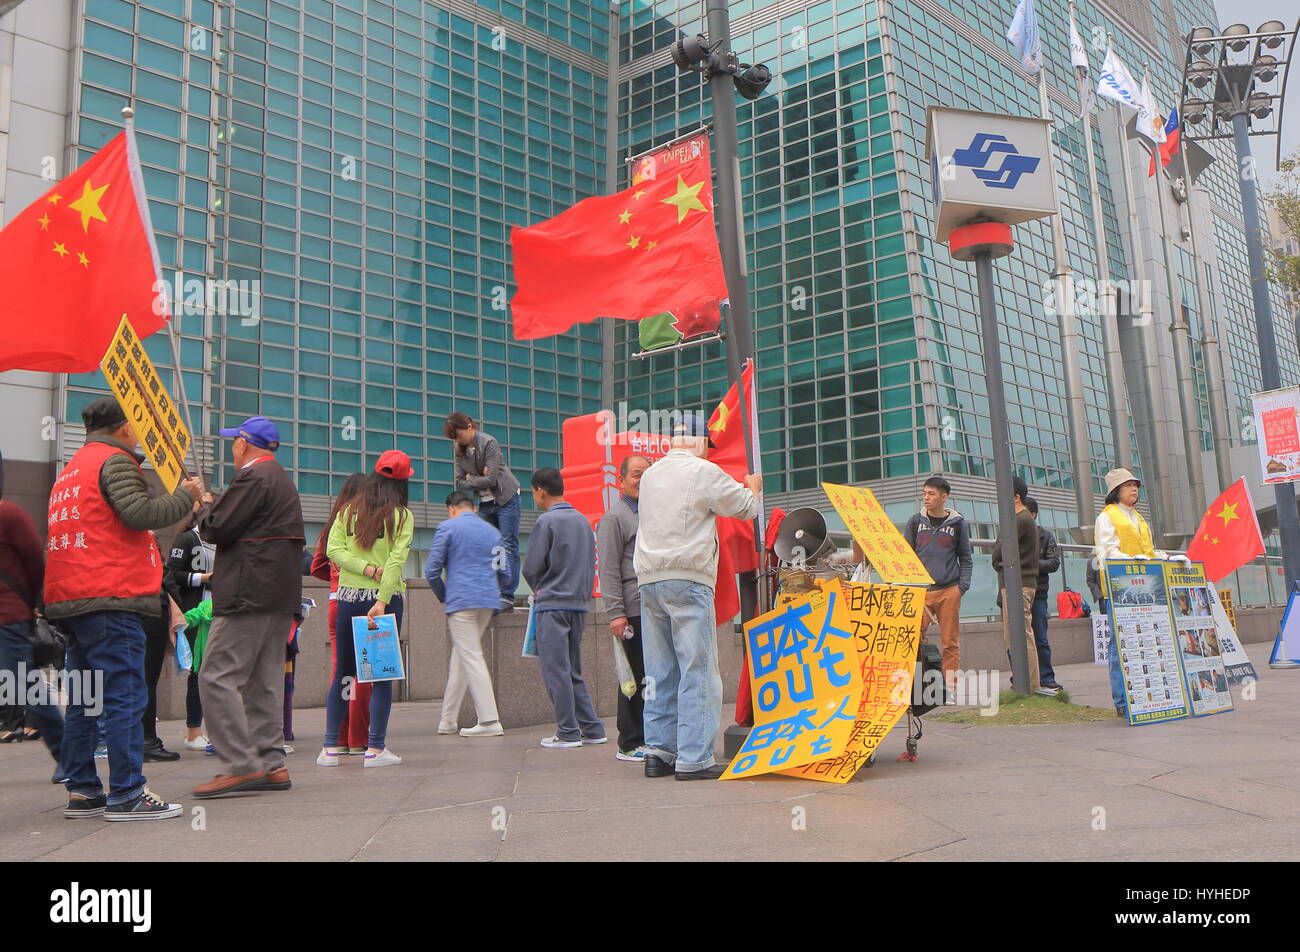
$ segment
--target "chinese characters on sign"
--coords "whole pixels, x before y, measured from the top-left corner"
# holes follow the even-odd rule
[[[895,526],[870,490],[864,488],[823,483],[822,488],[875,571],[888,583],[894,585],[931,585],[933,580],[918,557]]]
[[[847,783],[867,761],[884,738],[906,713],[911,703],[913,677],[919,649],[924,608],[924,590],[900,586],[873,586],[832,582],[827,583],[841,590],[849,611],[850,628],[856,649],[862,686],[861,700],[846,747],[839,755],[797,768],[781,771],[788,775],[837,783]]]
[[[184,473],[184,457],[190,446],[191,436],[181,413],[172,401],[129,321],[124,314],[117,331],[101,363],[101,370],[140,442],[140,449],[154,466],[167,492],[172,493]]]
[[[1300,479],[1300,386],[1253,394],[1252,396],[1258,449],[1265,483],[1285,482]]]
[[[755,725],[721,779],[750,777],[841,755],[854,727],[862,688],[856,649],[844,596],[840,591],[812,592],[745,623],[745,636],[754,702]]]

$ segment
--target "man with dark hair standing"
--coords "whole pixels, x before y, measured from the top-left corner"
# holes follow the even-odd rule
[[[618,695],[618,760],[642,762],[644,758],[643,696],[644,666],[641,633],[641,602],[634,562],[641,476],[652,464],[642,455],[629,455],[622,460],[618,475],[619,499],[601,519],[597,528],[597,538],[602,599],[613,636],[621,641],[637,685],[636,693],[630,699],[620,691]]]
[[[424,573],[433,593],[444,603],[451,648],[448,677],[438,729],[438,734],[458,734],[468,737],[503,736],[504,730],[500,723],[490,674],[482,652],[482,638],[498,607],[500,587],[510,572],[498,531],[485,520],[474,518],[474,498],[466,492],[455,491],[446,498],[447,518],[435,531]],[[473,728],[458,729],[457,719],[467,689],[473,701],[479,723]]]
[[[1053,533],[1039,525],[1037,529],[1039,541],[1038,564],[1039,571],[1032,611],[1033,627],[1042,688],[1059,691],[1061,687],[1056,681],[1051,660],[1051,649],[1048,637],[1050,575],[1060,569],[1061,559],[1058,543]],[[1025,499],[1025,505],[1037,524],[1039,513],[1039,504],[1033,497]]]
[[[213,618],[200,671],[200,696],[210,738],[224,772],[194,790],[196,798],[209,798],[249,789],[287,790],[292,784],[285,764],[283,703],[285,647],[295,613],[301,612],[301,554],[305,538],[299,495],[287,473],[273,457],[280,444],[277,427],[263,416],[253,416],[234,428],[220,430],[221,437],[234,437],[230,451],[236,474],[217,503],[206,493],[197,528],[202,536],[217,546],[211,580]]]
[[[957,673],[960,666],[960,615],[961,599],[971,586],[972,562],[969,528],[962,514],[946,506],[951,490],[950,484],[943,477],[935,475],[926,480],[923,486],[923,511],[911,516],[904,529],[904,535],[935,582],[926,591],[926,609],[934,615],[940,627],[942,650],[942,664],[948,701],[956,704]]]
[[[514,610],[514,594],[518,585],[520,569],[518,535],[521,512],[519,483],[506,463],[498,441],[480,430],[473,419],[461,412],[454,412],[445,419],[444,435],[455,442],[454,462],[455,486],[458,490],[476,494],[479,500],[478,516],[498,529],[508,560],[509,572],[501,584],[499,610],[506,613]]]
[[[604,726],[599,719],[581,672],[581,639],[595,579],[595,541],[587,519],[564,500],[564,484],[559,470],[544,468],[532,473],[531,484],[534,502],[543,513],[535,523],[522,572],[534,592],[537,649],[542,676],[555,709],[557,733],[540,741],[547,748],[572,748],[608,742]]]
[[[1020,606],[1023,611],[1030,684],[1030,691],[1052,697],[1056,693],[1041,686],[1038,658],[1033,629],[1032,608],[1036,593],[1039,569],[1039,547],[1037,526],[1024,501],[1029,493],[1024,479],[1016,475],[1013,482],[1013,496],[1015,505],[1017,538],[1021,575]],[[1015,610],[1016,593],[1004,590],[1002,575],[1003,563],[1001,545],[994,547],[992,561],[994,570],[997,574],[1002,599],[1004,644],[1010,653],[1010,629],[1007,623],[1008,613]]]
[[[103,817],[117,821],[162,819],[181,815],[181,804],[169,804],[148,790],[143,772],[144,738],[142,719],[146,706],[145,661],[146,638],[140,618],[159,614],[163,564],[151,530],[174,525],[189,513],[202,490],[198,478],[187,478],[169,495],[151,495],[137,452],[138,439],[115,398],[95,399],[81,413],[88,438],[54,482],[50,500],[44,611],[67,635],[66,670],[103,676],[103,714],[110,772],[110,789],[106,798],[96,770],[94,755],[97,714],[88,712],[81,697],[67,706],[61,761],[69,797],[65,818]]]

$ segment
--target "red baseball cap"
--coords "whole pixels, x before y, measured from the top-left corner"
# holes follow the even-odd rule
[[[398,450],[387,450],[379,458],[375,467],[375,472],[392,479],[409,479],[413,472],[412,463],[408,455]]]

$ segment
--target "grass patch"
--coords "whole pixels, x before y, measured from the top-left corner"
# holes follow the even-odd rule
[[[999,697],[999,706],[996,714],[985,716],[980,707],[926,716],[927,721],[973,726],[1001,726],[1065,724],[1115,720],[1115,713],[1111,710],[1071,704],[1068,692],[1061,690],[1054,698],[1031,694],[1027,697],[1011,690],[1002,690]]]

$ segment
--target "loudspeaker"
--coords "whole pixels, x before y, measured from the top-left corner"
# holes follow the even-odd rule
[[[801,560],[810,563],[830,556],[836,549],[835,543],[829,539],[825,519],[817,510],[810,508],[800,508],[792,511],[784,517],[773,548],[778,558],[785,562],[793,563]]]

